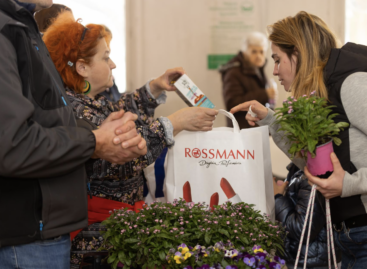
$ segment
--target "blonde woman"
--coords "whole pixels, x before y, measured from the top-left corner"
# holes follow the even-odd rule
[[[338,49],[335,37],[326,24],[317,16],[304,12],[299,12],[296,16],[284,18],[269,27],[272,55],[274,62],[273,74],[278,77],[285,90],[289,92],[296,98],[305,94],[309,95],[314,90],[318,96],[327,98],[331,104],[336,106],[332,110],[340,115],[335,118],[336,122],[345,121],[349,123],[350,127],[341,132],[338,137],[342,140],[342,145],[334,147],[335,154],[330,154],[334,167],[334,171],[328,179],[321,179],[311,175],[302,160],[295,158],[294,162],[300,169],[304,170],[309,181],[318,185],[317,189],[326,197],[330,199],[332,220],[336,245],[342,249],[342,268],[365,268],[367,263],[367,163],[367,147],[360,147],[367,144],[367,127],[364,116],[367,112],[367,107],[365,95],[367,88],[367,50],[365,46],[349,43]],[[256,117],[247,114],[246,118],[250,125],[269,125],[272,136],[277,145],[286,153],[290,146],[280,133],[277,133],[279,126],[274,124],[274,112],[255,101],[249,101],[233,108],[230,112],[248,111],[250,106]]]

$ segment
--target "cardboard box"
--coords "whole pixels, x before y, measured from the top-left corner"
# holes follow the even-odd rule
[[[177,93],[185,102],[188,106],[203,107],[212,108],[216,107],[214,105],[207,97],[193,82],[186,74],[183,74],[174,84],[174,85],[177,89]]]

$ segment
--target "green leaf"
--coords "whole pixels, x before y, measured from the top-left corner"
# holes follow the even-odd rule
[[[230,265],[223,259],[221,263],[224,268],[225,268]]]
[[[131,265],[131,260],[130,259],[126,259],[125,262],[126,265],[129,266]]]
[[[112,267],[112,268],[116,269],[119,262],[119,260],[117,259],[113,262]]]
[[[227,230],[221,229],[217,230],[222,234],[226,235],[229,239],[230,236]]]
[[[107,261],[110,265],[112,263],[116,260],[117,254],[117,253],[115,253],[111,254],[108,258]]]
[[[340,139],[337,137],[333,137],[333,139],[334,143],[338,146],[342,143],[341,139]]]
[[[132,238],[127,238],[129,239],[125,239],[124,242],[125,243],[138,243],[140,240]]]
[[[345,122],[340,122],[336,124],[335,127],[340,128],[345,128],[349,126],[349,124]]]
[[[247,238],[248,237],[243,236],[239,238],[241,239],[241,241],[247,245],[249,244],[249,242]]]
[[[124,261],[126,257],[124,252],[123,251],[119,251],[118,254],[118,258],[122,263]]]
[[[160,259],[163,261],[165,261],[166,257],[165,253],[163,252],[165,251],[160,251],[159,254]]]
[[[172,236],[167,235],[163,233],[160,233],[155,236],[157,237],[164,238],[172,240],[174,240],[174,237]]]
[[[205,233],[205,242],[208,244],[210,244],[211,240],[211,236],[212,237],[209,233]]]

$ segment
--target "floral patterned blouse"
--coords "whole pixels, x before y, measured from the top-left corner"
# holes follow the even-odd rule
[[[143,200],[143,188],[144,184],[143,169],[155,161],[164,148],[172,144],[171,140],[167,138],[165,127],[166,125],[165,118],[161,118],[154,120],[154,110],[159,104],[159,96],[156,100],[147,89],[147,85],[131,93],[124,93],[118,102],[113,103],[101,95],[96,95],[94,100],[85,95],[76,93],[68,88],[67,91],[68,96],[77,117],[86,121],[98,128],[101,124],[111,113],[122,109],[137,114],[139,119],[136,122],[137,130],[146,141],[148,150],[146,155],[137,158],[123,165],[114,164],[102,159],[90,159],[86,164],[86,170],[90,183],[90,195],[122,202],[134,205],[135,201]]]

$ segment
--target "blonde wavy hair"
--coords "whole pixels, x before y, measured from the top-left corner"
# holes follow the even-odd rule
[[[268,26],[269,40],[287,54],[290,60],[292,55],[296,55],[297,59],[296,72],[295,78],[290,88],[293,96],[297,98],[305,94],[309,95],[312,91],[316,91],[316,94],[321,97],[328,98],[328,93],[324,81],[323,74],[323,70],[328,60],[331,50],[337,47],[337,41],[334,35],[323,20],[316,16],[302,10],[293,17],[288,17],[278,21],[272,25]]]

